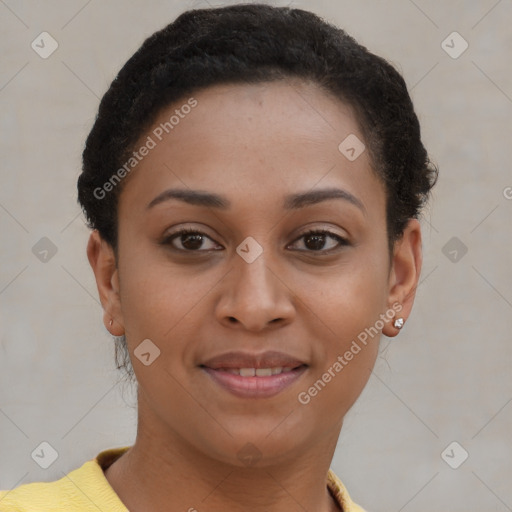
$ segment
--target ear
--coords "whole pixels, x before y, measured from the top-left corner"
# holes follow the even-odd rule
[[[103,239],[96,229],[91,233],[87,247],[87,256],[94,273],[101,303],[104,310],[103,322],[107,330],[114,336],[120,336],[124,334],[124,325],[121,310],[119,291],[119,281],[118,272],[115,255],[113,249],[110,244]]]
[[[389,279],[388,308],[396,311],[396,315],[390,322],[386,323],[382,333],[389,337],[395,337],[401,329],[393,326],[396,318],[403,318],[405,324],[412,308],[420,275],[422,263],[422,242],[420,225],[417,219],[410,219],[404,230],[402,237],[396,241],[393,254]]]

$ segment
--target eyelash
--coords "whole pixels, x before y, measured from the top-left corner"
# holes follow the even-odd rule
[[[325,235],[334,239],[338,242],[339,246],[331,249],[314,251],[315,250],[298,250],[301,252],[305,252],[323,254],[328,254],[350,244],[348,240],[335,233],[325,230],[310,230],[300,235],[293,243],[294,243],[303,238],[312,235]],[[190,228],[183,228],[178,231],[164,238],[161,245],[171,245],[171,248],[180,252],[195,253],[208,252],[211,250],[191,250],[179,249],[172,246],[172,241],[181,236],[187,234],[193,234],[208,238],[213,241],[207,234],[196,229]]]

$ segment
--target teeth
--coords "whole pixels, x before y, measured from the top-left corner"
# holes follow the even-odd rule
[[[243,368],[237,369],[229,368],[224,368],[220,369],[221,371],[237,375],[244,377],[252,377],[256,376],[261,377],[276,375],[286,372],[290,372],[293,368],[285,367],[275,367],[271,368],[261,368],[257,369],[253,368]]]
[[[260,377],[263,376],[271,376],[272,374],[272,369],[270,368],[264,368],[260,369],[256,369],[255,373],[257,374],[255,375]]]
[[[239,375],[243,377],[251,377],[255,376],[256,372],[257,371],[253,368],[241,368],[239,371]]]

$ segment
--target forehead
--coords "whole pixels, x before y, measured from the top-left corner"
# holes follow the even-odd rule
[[[342,186],[365,202],[378,202],[383,192],[382,185],[373,173],[368,152],[364,151],[353,162],[340,150],[339,145],[349,137],[364,143],[361,131],[351,108],[314,84],[296,81],[280,81],[259,84],[223,84],[200,90],[161,110],[152,127],[140,137],[136,149],[150,139],[155,145],[140,162],[126,184],[126,190],[121,196],[120,203],[144,201],[148,203],[166,188],[176,187],[206,190],[230,197],[234,207],[252,201],[261,207],[276,204],[276,197],[309,189]]]

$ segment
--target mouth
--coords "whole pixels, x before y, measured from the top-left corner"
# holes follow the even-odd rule
[[[294,368],[289,367],[255,368],[216,368],[212,370],[238,375],[245,378],[254,377],[266,377],[275,375],[279,375],[283,373],[287,373],[306,365],[300,365]]]
[[[240,353],[229,353],[209,360],[198,367],[210,377],[210,382],[233,395],[242,398],[270,398],[280,393],[294,384],[307,371],[308,365],[301,361],[285,354],[274,352],[269,352],[256,356]]]

